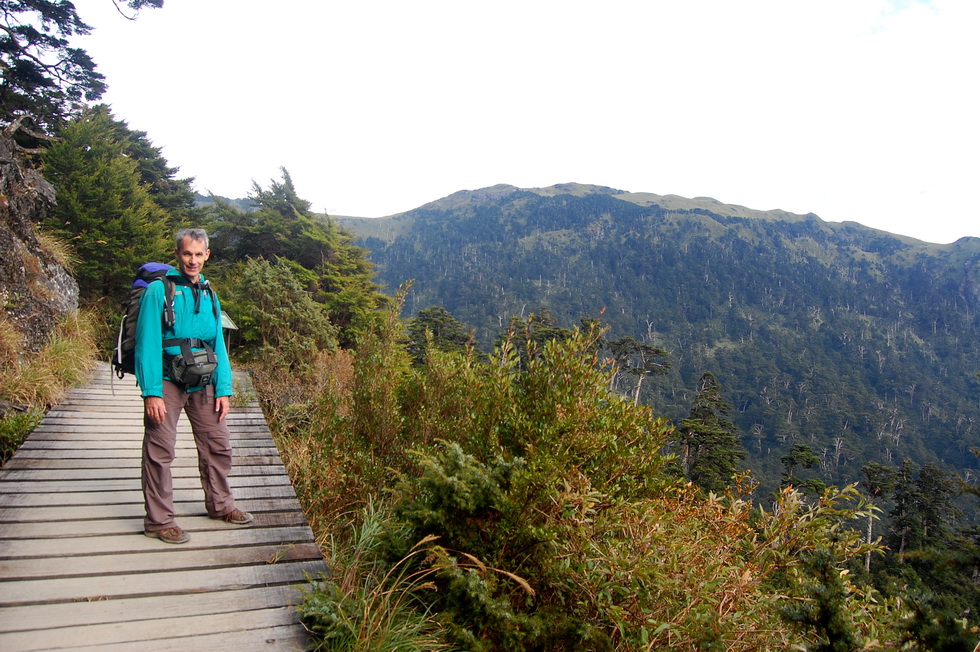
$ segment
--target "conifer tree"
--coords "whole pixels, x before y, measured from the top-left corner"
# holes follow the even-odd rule
[[[633,398],[634,405],[639,404],[643,380],[648,376],[666,374],[671,365],[662,359],[667,357],[668,353],[664,349],[639,341],[627,336],[607,343],[617,365],[617,370],[635,378],[635,382]],[[610,385],[615,383],[615,374]]]
[[[267,190],[255,183],[250,198],[256,209],[251,211],[238,210],[226,202],[217,202],[210,218],[214,236],[216,265],[247,259],[261,259],[271,262],[290,261],[293,274],[315,301],[326,306],[331,323],[339,329],[340,345],[350,346],[365,327],[372,311],[387,301],[372,279],[373,268],[365,251],[353,244],[353,237],[327,216],[316,216],[310,210],[311,203],[300,197],[288,172],[284,168],[282,181],[273,181]]]
[[[176,178],[180,168],[171,167],[162,152],[161,148],[154,145],[145,131],[132,130],[125,120],[116,119],[107,105],[101,104],[88,109],[90,115],[104,114],[109,118],[116,140],[123,144],[124,154],[135,161],[140,181],[154,199],[155,203],[165,210],[176,227],[179,223],[198,222],[200,210],[194,208],[195,196],[192,185],[193,178]]]
[[[781,487],[804,484],[800,480],[795,474],[795,468],[800,467],[807,469],[812,468],[820,464],[820,459],[813,451],[811,447],[805,444],[795,444],[786,455],[782,456],[780,460],[784,466],[784,471],[781,478]]]
[[[959,493],[959,487],[954,476],[930,461],[922,466],[917,483],[924,500],[922,506],[922,532],[924,541],[932,548],[943,548],[947,546],[951,535],[951,526],[962,515],[953,502],[953,498]]]
[[[681,459],[686,477],[706,491],[720,491],[731,484],[732,477],[739,469],[739,465],[746,455],[737,433],[737,428],[730,419],[731,406],[723,399],[719,383],[711,372],[704,372],[699,381],[699,388],[688,418],[684,419],[679,426],[681,450]]]
[[[512,317],[507,330],[499,335],[496,342],[496,348],[508,341],[512,344],[519,357],[521,370],[527,367],[528,360],[536,355],[548,341],[564,342],[572,337],[574,331],[559,326],[557,320],[547,308],[542,308],[537,312],[529,314],[526,320],[520,317]]]
[[[950,525],[960,514],[952,501],[959,488],[952,475],[932,463],[927,463],[917,471],[913,462],[906,457],[897,473],[894,494],[894,506],[892,511],[891,546],[902,562],[909,551],[925,548],[940,549],[947,547],[950,536]]]
[[[919,523],[919,511],[923,498],[917,485],[915,476],[916,470],[913,463],[909,458],[905,458],[895,475],[894,506],[891,512],[892,520],[890,534],[891,548],[897,556],[900,563],[903,562],[908,549],[917,547],[921,543]]]
[[[43,226],[73,246],[78,260],[75,271],[81,296],[90,300],[108,296],[118,301],[123,297],[138,266],[149,260],[165,262],[172,258],[171,228],[168,216],[154,201],[148,189],[141,183],[137,161],[126,155],[126,143],[118,138],[117,127],[106,111],[88,111],[69,123],[61,132],[62,138],[43,153],[43,174],[57,189],[57,205]]]
[[[471,339],[471,335],[463,324],[456,319],[449,311],[440,306],[433,306],[422,310],[408,322],[408,334],[409,338],[408,351],[416,362],[422,362],[427,344],[426,331],[431,333],[433,346],[442,351],[464,352]]]
[[[52,0],[0,0],[0,67],[3,71],[3,80],[0,84],[0,122],[11,122],[21,117],[28,117],[41,129],[55,130],[66,121],[83,102],[99,100],[107,88],[104,76],[96,70],[96,64],[85,51],[70,45],[70,36],[90,34],[92,28],[81,20],[72,2]],[[113,0],[117,5],[124,4],[136,11],[144,7],[161,7],[164,0]]]

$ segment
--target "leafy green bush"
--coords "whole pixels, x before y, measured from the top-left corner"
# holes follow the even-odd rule
[[[834,636],[859,648],[900,646],[904,606],[852,581],[846,570],[870,549],[854,526],[869,516],[856,488],[829,489],[813,503],[791,488],[784,489],[769,512],[753,506],[748,499],[753,483],[743,476],[722,494],[708,494],[673,475],[664,448],[672,429],[647,409],[608,392],[610,374],[595,357],[597,329],[576,330],[561,342],[506,342],[486,361],[471,351],[448,353],[429,348],[421,365],[410,366],[397,319],[381,319],[355,355],[347,395],[328,402],[339,412],[313,418],[304,437],[292,436],[311,459],[317,443],[330,452],[305,468],[327,480],[318,490],[353,490],[348,504],[378,505],[377,512],[334,514],[331,565],[339,579],[313,587],[303,611],[309,629],[347,649],[375,649],[365,640],[387,640],[389,630],[407,631],[413,618],[426,625],[417,631],[463,650],[723,650],[818,649]],[[377,611],[390,603],[404,609],[397,618],[383,619]],[[370,536],[350,526],[372,522]]]
[[[230,271],[223,273],[219,289],[224,309],[234,315],[241,343],[247,348],[255,350],[258,355],[279,360],[279,366],[288,372],[294,372],[316,357],[319,351],[336,349],[336,328],[331,325],[324,305],[314,301],[297,275],[305,272],[285,260],[274,263],[261,259],[250,259],[233,266]]]
[[[40,410],[31,410],[31,411],[7,413],[0,416],[0,467],[10,459],[27,437],[37,426],[43,418],[44,412]]]

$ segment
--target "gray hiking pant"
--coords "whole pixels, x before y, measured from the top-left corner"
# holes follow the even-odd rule
[[[142,485],[145,507],[144,530],[157,531],[174,527],[173,481],[170,464],[174,461],[178,419],[182,411],[186,414],[192,428],[197,449],[201,483],[204,491],[206,512],[212,517],[221,517],[235,509],[235,502],[228,479],[232,466],[232,451],[229,432],[226,421],[219,421],[214,409],[215,403],[214,388],[210,385],[201,390],[188,393],[170,381],[163,380],[163,397],[167,410],[165,421],[161,424],[153,423],[144,413],[144,434],[142,454]]]

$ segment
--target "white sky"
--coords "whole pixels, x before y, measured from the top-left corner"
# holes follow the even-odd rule
[[[135,23],[120,17],[109,0],[74,0],[80,17],[95,28],[92,35],[74,41],[94,58],[111,87],[103,99],[133,129],[145,131],[182,177],[194,176],[197,190],[234,198],[247,196],[254,180],[265,188],[284,166],[315,211],[374,218],[405,211],[458,191],[505,183],[532,188],[568,182],[606,185],[628,191],[710,198],[755,209],[813,213],[830,222],[847,220],[932,242],[947,243],[965,235],[980,236],[980,211],[971,198],[980,177],[980,3],[975,0],[610,0],[583,2],[576,0],[414,0],[167,0],[162,10],[144,10]]]

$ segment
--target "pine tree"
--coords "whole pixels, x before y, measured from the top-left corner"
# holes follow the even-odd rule
[[[43,175],[57,188],[57,205],[43,226],[73,246],[78,260],[75,271],[81,296],[90,300],[107,297],[119,300],[123,297],[138,266],[149,260],[165,262],[172,258],[171,228],[168,216],[154,201],[148,189],[141,183],[137,161],[126,155],[126,143],[118,138],[117,127],[106,112],[90,111],[69,123],[61,133],[62,141],[55,143],[43,153]]]
[[[449,311],[439,306],[433,306],[422,310],[413,318],[408,321],[408,333],[409,339],[408,350],[415,361],[421,363],[424,359],[424,355],[427,345],[426,332],[431,333],[431,340],[434,347],[442,351],[464,352],[472,339],[470,332]]]
[[[641,342],[627,336],[607,343],[616,363],[617,372],[609,383],[613,386],[619,371],[635,378],[635,382],[633,398],[634,405],[639,405],[643,380],[648,376],[666,374],[670,367],[670,363],[661,360],[669,355],[664,349]]]
[[[784,466],[784,471],[781,478],[780,487],[786,487],[792,485],[796,485],[807,484],[799,479],[795,474],[795,468],[801,467],[807,470],[819,465],[820,459],[813,451],[811,447],[805,444],[794,444],[787,455],[784,455],[779,459]]]
[[[71,36],[89,34],[92,28],[82,21],[72,2],[49,0],[0,0],[0,67],[3,71],[3,82],[0,86],[0,122],[12,122],[19,117],[28,117],[41,128],[56,130],[74,113],[82,102],[98,101],[107,88],[104,76],[96,70],[96,64],[85,51],[70,45]],[[137,11],[144,7],[161,7],[164,0],[130,0],[124,4]]]
[[[530,359],[538,355],[545,344],[550,341],[564,342],[573,336],[574,331],[560,326],[555,318],[547,308],[540,308],[537,312],[533,312],[525,319],[518,317],[512,317],[507,330],[499,335],[496,342],[496,348],[508,341],[512,344],[520,359],[520,368],[525,369]]]
[[[162,150],[151,142],[146,132],[131,129],[125,120],[116,119],[107,105],[96,105],[89,110],[90,115],[105,114],[111,123],[116,140],[123,144],[125,156],[136,161],[140,182],[147,190],[155,202],[169,214],[174,225],[199,222],[200,210],[194,208],[195,198],[193,187],[193,178],[177,179],[179,168],[171,167],[163,155]]]
[[[327,307],[330,322],[339,329],[338,335],[341,345],[349,347],[366,327],[374,310],[387,302],[372,279],[373,269],[365,250],[353,245],[353,237],[327,216],[316,216],[310,210],[310,203],[300,197],[288,172],[282,169],[283,180],[272,182],[267,190],[255,183],[250,199],[256,208],[252,211],[238,210],[226,202],[217,202],[210,215],[215,253],[215,264],[220,267],[239,260],[260,259],[275,263],[287,261],[295,278],[302,283],[313,300]]]
[[[915,478],[916,469],[911,459],[905,458],[895,475],[894,506],[891,512],[892,521],[889,535],[891,548],[897,556],[900,563],[904,562],[905,556],[908,550],[916,548],[921,544],[921,534],[919,512],[923,499]]]
[[[737,428],[729,417],[731,406],[723,399],[719,383],[711,372],[705,372],[700,379],[698,392],[691,409],[689,417],[683,420],[679,426],[682,464],[686,477],[706,491],[720,491],[730,485],[733,476],[739,469],[740,462],[745,458],[745,452],[737,433]]]

